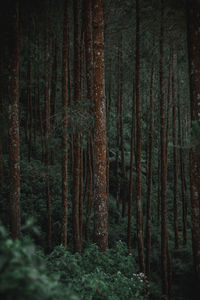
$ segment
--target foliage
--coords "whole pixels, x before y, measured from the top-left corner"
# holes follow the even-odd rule
[[[47,261],[50,271],[57,274],[60,274],[62,283],[72,286],[81,299],[100,299],[104,300],[131,299],[145,299],[145,292],[146,284],[144,274],[133,273],[134,269],[136,272],[136,264],[132,255],[128,255],[127,248],[125,244],[119,241],[114,248],[110,249],[106,253],[100,252],[95,244],[92,244],[86,247],[82,255],[76,254],[72,255],[71,253],[60,246],[54,249],[54,251],[47,257]]]
[[[38,300],[64,299],[75,300],[80,299],[72,292],[70,287],[66,287],[59,282],[59,276],[47,274],[47,270],[43,262],[41,253],[37,253],[33,243],[31,243],[29,239],[24,239],[23,241],[15,240],[14,241],[9,238],[4,228],[0,225],[0,298],[7,300],[24,300],[22,299]]]
[[[127,254],[126,245],[120,241],[117,243],[115,248],[109,250],[105,253],[99,252],[97,246],[93,244],[86,248],[82,256],[78,254],[73,254],[61,246],[56,247],[52,253],[46,257],[40,251],[36,251],[35,247],[30,239],[26,238],[21,241],[17,240],[11,240],[8,236],[6,231],[2,225],[0,228],[0,297],[6,300],[14,299],[18,300],[28,299],[32,300],[49,299],[67,299],[71,300],[86,299],[106,299],[110,300],[125,299],[145,299],[144,293],[146,284],[145,279],[143,274],[133,273],[135,263],[133,256]]]

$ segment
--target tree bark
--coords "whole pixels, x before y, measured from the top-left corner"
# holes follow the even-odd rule
[[[161,0],[161,21],[160,44],[160,94],[161,92],[160,99],[160,138],[161,148],[160,152],[161,168],[161,257],[162,277],[162,281],[163,293],[168,300],[169,292],[168,277],[167,256],[167,241],[168,233],[167,235],[166,216],[166,182],[167,178],[166,177],[167,173],[166,168],[166,156],[165,133],[165,124],[164,103],[165,99],[164,88],[164,0]]]
[[[67,69],[68,47],[68,42],[69,44],[68,35],[68,25],[69,11],[68,13],[69,7],[68,8],[69,2],[70,1],[66,0],[65,0],[64,9],[64,16],[63,35],[62,58],[62,127],[63,131],[62,136],[62,225],[61,242],[65,248],[67,245],[67,236],[68,214],[67,216],[68,208],[68,179],[67,168],[68,161],[67,138],[67,97],[68,99],[67,90]]]
[[[190,171],[191,193],[191,208],[192,230],[192,238],[193,250],[194,264],[197,277],[200,282],[200,221],[199,223],[200,215],[200,189],[199,185],[200,179],[200,156],[196,144],[194,133],[194,129],[195,125],[200,131],[200,58],[199,54],[200,40],[200,0],[187,0],[187,5],[188,39],[189,68],[190,82],[190,92],[191,114],[191,125],[193,138],[192,142],[192,146],[190,152]]]
[[[178,249],[179,247],[179,243],[178,224],[178,166],[177,147],[177,135],[176,130],[177,132],[176,119],[176,101],[175,88],[174,69],[174,53],[173,44],[172,47],[172,51],[171,55],[172,65],[172,99],[173,105],[172,114],[172,118],[173,138],[173,165],[174,181],[174,185],[173,189],[174,195],[174,236],[175,248]]]
[[[104,32],[103,9],[103,5],[102,0],[94,0],[92,4],[93,26],[93,42],[94,64],[94,111],[94,188],[95,192],[94,203],[94,241],[99,247],[101,251],[105,251],[108,247],[108,204],[106,184],[107,183],[106,174],[106,151],[107,147],[106,134],[106,105],[105,96],[104,51]]]
[[[154,63],[154,54],[153,52],[152,65],[151,75],[150,92],[150,119],[149,140],[149,151],[148,168],[148,172],[147,193],[147,213],[146,230],[147,234],[146,239],[146,274],[148,278],[150,274],[150,263],[151,243],[151,212],[152,192],[152,183],[153,163],[153,153],[154,133]],[[154,48],[154,43],[153,46]]]
[[[21,228],[20,207],[20,151],[19,128],[19,110],[18,106],[19,102],[19,5],[18,1],[13,1],[10,14],[10,23],[11,27],[10,34],[10,43],[11,47],[10,49],[9,72],[9,110],[8,119],[9,141],[9,151],[10,173],[10,193],[9,198],[10,210],[9,208],[10,216],[10,234],[13,239],[20,238],[21,234],[20,226]]]
[[[79,208],[80,184],[79,186],[80,180],[80,135],[77,131],[74,136],[74,158],[73,181],[72,199],[73,219],[73,228],[74,250],[76,252],[81,252],[80,236],[79,215]],[[75,103],[78,103],[81,99],[81,85],[80,62],[80,26],[79,21],[80,19],[79,0],[73,0],[74,6],[74,83],[75,81],[74,90],[74,95]]]
[[[137,142],[136,145],[136,154],[137,158],[136,163],[136,187],[137,209],[137,224],[138,246],[138,253],[139,259],[140,271],[144,273],[145,272],[144,255],[144,246],[143,223],[143,212],[141,192],[141,136],[141,110],[140,87],[140,15],[139,0],[136,0],[136,124],[137,122],[136,131]]]

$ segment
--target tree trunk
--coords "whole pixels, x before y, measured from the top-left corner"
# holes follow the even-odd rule
[[[188,21],[188,40],[189,62],[190,84],[190,92],[191,114],[191,125],[193,138],[192,143],[190,154],[190,170],[191,192],[191,207],[192,229],[192,239],[193,249],[194,263],[197,276],[200,281],[200,221],[199,223],[200,215],[200,189],[199,185],[200,179],[200,156],[196,145],[197,141],[195,140],[194,131],[195,126],[200,130],[200,58],[199,54],[200,40],[200,17],[199,19],[200,11],[200,0],[187,0],[188,8],[187,6]]]
[[[172,63],[172,99],[173,105],[172,114],[172,118],[173,138],[173,165],[174,181],[174,185],[173,189],[174,193],[174,234],[175,248],[177,249],[179,248],[179,244],[178,225],[178,167],[177,148],[177,137],[176,130],[177,132],[176,121],[176,100],[175,89],[174,70],[174,50],[172,45],[172,51],[171,55]]]
[[[46,173],[45,184],[46,196],[47,218],[47,241],[48,251],[50,251],[52,247],[52,229],[51,210],[51,196],[50,192],[49,173],[49,149],[48,142],[49,144],[50,126],[50,96],[49,98],[50,90],[50,52],[49,54],[50,48],[50,40],[49,33],[48,24],[46,24],[47,28],[46,27],[45,48],[45,67],[46,65],[45,74],[45,135],[45,159]]]
[[[150,119],[149,140],[149,147],[148,172],[147,193],[147,213],[146,230],[147,234],[146,239],[146,274],[148,278],[150,274],[150,263],[151,243],[151,211],[152,191],[152,181],[153,161],[153,156],[154,128],[154,52],[153,54],[152,67],[151,74],[150,95]],[[153,42],[153,46],[154,48],[154,44]]]
[[[136,187],[137,209],[137,224],[138,246],[138,253],[139,259],[140,271],[144,273],[145,269],[144,260],[144,247],[143,224],[143,212],[141,192],[141,136],[141,110],[140,87],[140,19],[139,0],[136,0],[136,124],[137,122],[136,131],[137,142],[136,145],[136,154],[137,158],[136,163]]]
[[[164,88],[164,48],[163,50],[164,44],[164,0],[161,0],[161,22],[160,45],[160,94],[161,92],[160,101],[160,138],[161,148],[160,152],[161,168],[161,257],[162,277],[163,293],[168,300],[168,293],[169,295],[168,287],[169,289],[168,282],[168,277],[167,256],[167,241],[168,233],[167,235],[166,216],[166,179],[167,181],[166,174],[167,174],[166,167],[166,156],[165,133],[165,124],[164,103],[165,99]]]
[[[13,1],[10,13],[10,41],[12,46],[10,49],[9,72],[9,110],[8,121],[9,143],[9,152],[10,174],[10,193],[9,197],[10,203],[10,210],[9,208],[10,216],[10,231],[12,239],[20,238],[21,236],[20,225],[21,227],[20,208],[20,151],[19,128],[19,111],[18,107],[19,101],[19,5],[18,1]]]
[[[79,188],[80,178],[80,135],[77,131],[74,136],[74,160],[73,179],[72,198],[73,220],[73,227],[74,249],[75,252],[81,252],[80,236],[79,215],[79,200],[80,192]],[[74,88],[74,95],[75,103],[79,102],[81,98],[81,86],[80,63],[80,32],[79,17],[80,13],[79,8],[79,0],[73,0],[74,6],[74,83],[75,81]]]
[[[131,139],[131,146],[130,165],[129,184],[129,193],[128,212],[128,222],[127,239],[127,243],[129,254],[131,251],[131,238],[132,220],[132,215],[133,197],[133,171],[134,161],[135,143],[135,87],[133,83],[133,91],[132,114],[132,120]]]
[[[106,184],[107,183],[106,174],[106,149],[107,145],[106,136],[106,103],[105,99],[104,70],[104,33],[103,10],[103,5],[102,0],[94,0],[92,4],[93,26],[93,42],[94,64],[94,99],[95,103],[94,110],[94,188],[95,192],[94,203],[94,240],[99,247],[101,251],[105,251],[108,247],[108,204]]]
[[[180,169],[181,185],[181,189],[182,207],[182,222],[183,240],[183,244],[186,245],[187,241],[187,207],[185,191],[185,174],[183,157],[184,153],[183,152],[182,128],[181,115],[180,98],[180,94],[178,92],[178,141],[180,149],[179,151],[180,163]]]
[[[68,209],[68,189],[67,162],[68,158],[67,141],[67,69],[68,47],[68,42],[69,44],[68,35],[68,23],[69,13],[68,0],[65,1],[64,10],[64,20],[63,31],[62,66],[62,127],[63,131],[62,136],[62,226],[61,241],[64,247],[68,246],[67,245],[67,233],[68,217],[67,213]]]

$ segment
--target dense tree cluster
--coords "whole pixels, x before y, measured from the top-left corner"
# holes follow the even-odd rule
[[[12,239],[24,239],[23,227],[32,215],[40,231],[36,236],[28,230],[36,245],[44,250],[47,262],[55,255],[65,256],[68,250],[82,256],[81,264],[85,269],[84,261],[92,243],[96,244],[101,254],[94,248],[95,255],[109,259],[109,253],[116,250],[120,239],[127,245],[127,254],[134,257],[133,273],[140,272],[142,287],[138,293],[139,299],[193,299],[192,293],[196,291],[200,278],[200,149],[199,145],[200,129],[200,60],[199,56],[200,38],[200,0],[175,1],[167,0],[154,1],[90,0],[36,1],[8,0],[0,13],[1,24],[0,73],[0,200],[2,224],[8,228]],[[182,280],[188,285],[193,280],[192,288],[182,292],[178,280]],[[99,292],[98,296],[94,293],[91,299],[116,299]],[[104,274],[97,275],[98,280],[117,280]],[[185,256],[189,261],[184,272]],[[61,244],[62,250],[56,250]],[[54,264],[53,271],[57,272]]]

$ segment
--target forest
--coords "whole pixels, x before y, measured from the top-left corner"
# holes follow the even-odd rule
[[[0,246],[0,300],[163,300],[198,300],[200,293],[200,0],[194,0],[33,0],[9,0],[1,2],[0,17]]]

